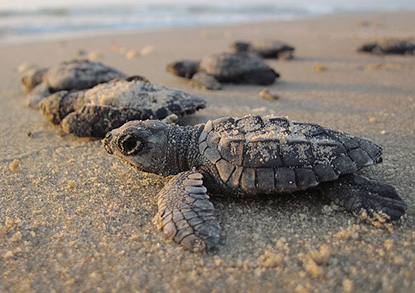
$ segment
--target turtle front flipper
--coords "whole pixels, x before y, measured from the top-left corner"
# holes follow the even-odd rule
[[[147,113],[138,109],[130,108],[117,108],[106,105],[99,105],[87,104],[78,110],[69,114],[62,120],[61,125],[64,131],[80,137],[104,137],[107,132],[119,127],[125,123],[132,120],[143,120],[151,118]]]
[[[380,212],[387,215],[390,218],[387,220],[397,220],[403,216],[407,207],[406,203],[401,199],[392,186],[373,181],[361,176],[352,174],[340,177],[337,181],[321,183],[321,190],[337,204],[354,213],[360,213],[362,209],[366,211],[369,216],[373,216],[373,212]]]
[[[47,71],[47,68],[35,68],[33,69],[25,70],[22,75],[20,80],[21,82],[22,88],[23,88],[25,92],[29,93],[37,86],[43,82],[43,80],[44,76]]]
[[[198,72],[193,75],[190,81],[191,86],[198,88],[200,88],[210,90],[219,90],[223,87],[222,86],[218,80],[212,75],[208,74],[204,72]]]
[[[39,108],[41,113],[46,119],[54,124],[60,124],[63,119],[69,114],[77,110],[82,107],[84,103],[83,99],[85,90],[79,90],[69,91],[63,90],[54,93],[40,101]]]
[[[207,189],[203,185],[203,178],[202,174],[191,171],[187,171],[174,176],[171,180],[160,192],[158,196],[158,205],[159,209],[158,214],[160,218],[165,235],[186,248],[192,251],[207,251],[215,247],[219,240],[220,232],[220,226],[214,214],[214,209],[213,204],[209,201],[209,197],[206,193]]]
[[[52,94],[52,90],[48,84],[46,83],[40,83],[34,88],[32,90],[27,96],[26,105],[31,108],[38,109],[39,107],[39,103],[47,97],[51,95]]]
[[[166,70],[171,73],[177,76],[189,79],[191,79],[194,74],[198,71],[198,66],[199,68],[200,61],[190,60],[184,59],[186,60],[182,60],[169,63],[166,67]]]

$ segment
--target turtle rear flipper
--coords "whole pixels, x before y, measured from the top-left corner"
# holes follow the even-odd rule
[[[203,185],[203,176],[196,172],[188,171],[179,174],[172,178],[170,182],[161,190],[158,196],[158,206],[159,208],[158,215],[161,219],[163,231],[167,237],[182,245],[186,248],[192,251],[207,251],[215,247],[219,240],[220,232],[220,226],[214,214],[214,208],[206,193],[206,189]]]
[[[398,195],[393,187],[389,185],[373,181],[361,176],[352,174],[350,175],[342,176],[337,181],[327,182],[321,184],[322,191],[328,196],[337,204],[345,208],[349,211],[355,213],[360,213],[362,209],[370,216],[372,216],[374,212],[378,213],[380,212],[387,215],[389,220],[397,220],[403,216],[407,207],[405,203]]]

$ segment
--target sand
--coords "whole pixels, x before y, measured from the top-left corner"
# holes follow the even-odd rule
[[[415,290],[415,180],[415,56],[374,56],[356,53],[355,49],[364,42],[383,36],[415,38],[415,12],[347,14],[284,22],[189,28],[34,42],[22,44],[3,44],[0,48],[0,170],[0,292],[207,292],[394,292],[410,292]],[[251,113],[283,115],[296,120],[314,122],[371,139],[384,148],[384,163],[361,171],[365,176],[393,185],[409,206],[406,218],[401,222],[391,225],[363,221],[335,206],[314,191],[302,192],[290,195],[244,199],[218,197],[212,198],[223,230],[218,248],[206,254],[193,254],[171,241],[166,241],[152,220],[157,211],[156,194],[169,179],[135,171],[104,151],[99,140],[78,138],[63,134],[59,128],[48,123],[38,111],[24,107],[25,96],[19,85],[18,66],[24,62],[47,66],[76,57],[81,52],[129,74],[143,74],[153,82],[176,88],[204,97],[209,107],[183,120],[182,124],[194,124],[225,115],[237,116]],[[279,100],[263,100],[258,94],[265,86],[225,85],[223,91],[205,91],[192,88],[187,82],[167,73],[164,65],[173,60],[183,58],[199,58],[208,53],[226,50],[232,40],[254,38],[279,38],[296,48],[295,59],[290,61],[266,61],[282,75],[279,81],[265,88]]]

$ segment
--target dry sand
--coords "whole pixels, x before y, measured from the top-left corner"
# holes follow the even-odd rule
[[[121,292],[129,291],[152,292],[287,292],[415,292],[415,209],[414,179],[415,169],[415,57],[395,56],[380,57],[355,53],[356,46],[381,36],[415,37],[415,14],[403,12],[328,16],[308,20],[217,27],[185,28],[170,30],[11,45],[3,45],[0,49],[0,147],[0,292]],[[159,176],[136,172],[102,150],[99,140],[81,139],[62,134],[58,127],[48,124],[39,112],[23,107],[25,96],[19,85],[17,67],[25,61],[47,66],[75,57],[80,50],[129,74],[143,74],[153,82],[175,87],[206,98],[209,104],[207,108],[184,120],[184,124],[194,124],[225,115],[241,115],[252,113],[283,115],[295,120],[310,121],[372,139],[384,148],[384,163],[360,172],[368,177],[394,185],[408,204],[408,215],[402,222],[392,225],[378,225],[362,221],[334,206],[314,192],[304,192],[292,195],[246,199],[212,198],[223,229],[218,249],[206,254],[192,254],[171,241],[167,241],[151,221],[157,210],[155,195],[168,180]],[[277,101],[261,99],[258,94],[264,87],[226,85],[222,91],[209,92],[191,88],[188,83],[165,72],[165,65],[170,61],[182,58],[199,58],[208,53],[226,50],[232,40],[254,38],[280,38],[296,47],[296,58],[291,61],[268,61],[283,77],[267,89],[280,97]],[[136,56],[144,47],[147,54]],[[129,58],[119,53],[124,48]]]

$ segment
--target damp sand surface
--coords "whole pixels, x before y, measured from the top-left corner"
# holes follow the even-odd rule
[[[410,292],[415,290],[415,195],[414,191],[415,131],[415,56],[375,56],[354,52],[359,45],[383,36],[415,39],[415,12],[335,15],[294,21],[190,28],[8,45],[0,46],[0,171],[0,292],[9,292],[282,292]],[[383,163],[360,171],[367,177],[393,185],[409,206],[405,220],[394,225],[363,221],[333,205],[313,190],[287,195],[240,199],[221,196],[212,198],[222,228],[221,239],[217,249],[206,254],[193,254],[171,241],[166,241],[152,220],[157,211],[156,194],[169,179],[160,176],[137,172],[103,150],[99,140],[78,138],[63,134],[59,128],[48,123],[37,111],[24,107],[25,95],[19,85],[18,66],[25,62],[48,66],[81,55],[88,56],[127,73],[144,75],[151,81],[198,95],[207,100],[208,107],[183,120],[181,124],[196,124],[223,116],[240,116],[252,113],[280,115],[294,120],[311,122],[368,138],[384,148]],[[192,88],[189,83],[166,72],[164,67],[171,61],[186,58],[198,59],[210,53],[224,51],[233,40],[249,40],[255,38],[277,38],[295,47],[295,59],[287,61],[267,60],[268,64],[281,74],[281,78],[271,86],[225,85],[222,91],[208,91]],[[262,99],[258,93],[265,88],[280,99],[276,100]],[[147,54],[129,54],[149,47],[153,49]]]

